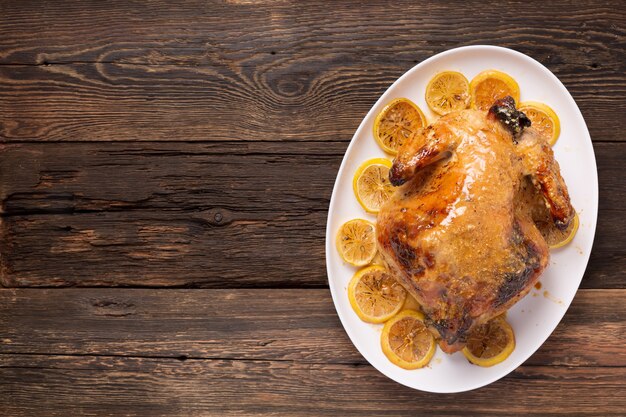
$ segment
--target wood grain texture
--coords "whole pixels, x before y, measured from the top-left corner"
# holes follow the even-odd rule
[[[576,415],[622,416],[626,405],[626,367],[584,368],[522,366],[505,378],[479,390],[459,394],[435,395],[406,388],[384,377],[371,367],[339,364],[311,364],[296,362],[209,360],[189,360],[185,361],[139,358],[118,358],[18,355],[0,355],[0,362],[0,401],[0,407],[12,416],[121,415],[198,415],[221,416],[238,415],[361,416],[366,414],[404,416],[408,414],[494,416],[562,415],[563,411],[569,409]]]
[[[0,288],[0,414],[10,416],[126,415],[130,416],[331,415],[404,415],[478,416],[623,415],[626,408],[626,269],[624,241],[626,234],[623,116],[626,110],[626,12],[621,1],[481,2],[474,5],[454,0],[445,4],[421,0],[388,2],[254,1],[89,0],[74,2],[0,0],[0,286],[56,288]],[[429,394],[405,388],[376,372],[355,349],[341,327],[327,288],[327,281],[324,260],[325,223],[332,185],[347,144],[366,112],[391,83],[418,62],[452,47],[488,43],[513,48],[540,61],[562,80],[579,105],[593,138],[600,178],[600,212],[596,239],[588,268],[574,302],[552,336],[526,363],[508,376],[480,390],[454,395]]]
[[[5,329],[0,336],[0,354],[43,354],[154,357],[209,359],[293,361],[300,363],[367,364],[353,346],[341,326],[327,289],[253,290],[59,289],[0,289],[0,328]],[[524,365],[607,366],[626,366],[626,324],[623,319],[626,312],[626,290],[581,290],[556,330],[539,350]],[[555,302],[545,298],[546,303]]]
[[[143,143],[22,144],[4,145],[0,153],[0,176],[11,180],[0,184],[0,282],[6,286],[109,286],[272,287],[319,287],[327,285],[324,257],[325,225],[331,190],[346,143],[341,142],[319,143],[229,143]],[[626,151],[626,143],[595,143],[602,195],[597,236],[590,264],[582,284],[583,288],[624,288],[626,217],[622,204],[626,197],[626,179],[621,175],[622,157]]]
[[[0,141],[35,140],[194,140],[348,140],[375,99],[397,78],[419,61],[450,48],[471,44],[493,44],[514,48],[541,61],[563,81],[580,106],[595,140],[622,141],[621,122],[625,109],[626,80],[624,10],[620,1],[597,3],[591,2],[511,3],[502,8],[500,2],[481,2],[473,17],[467,17],[465,1],[447,6],[427,1],[373,2],[364,7],[358,2],[342,2],[329,8],[325,2],[235,3],[191,1],[176,5],[161,0],[140,3],[108,2],[106,7],[96,1],[74,3],[3,1],[0,7],[0,100]]]
[[[337,152],[315,144],[305,153],[296,145],[237,144],[143,146],[125,145],[106,145],[99,149],[88,146],[71,146],[64,152],[61,147],[31,148],[10,156],[14,148],[4,147],[1,172],[14,180],[2,185],[3,209],[1,252],[2,282],[7,285],[45,286],[50,285],[197,285],[222,286],[259,285],[318,286],[326,284],[323,268],[325,219],[334,176],[340,161]],[[18,257],[23,250],[31,253],[23,264]],[[315,273],[311,264],[308,260],[315,260]],[[45,242],[41,240],[42,234],[50,238]]]

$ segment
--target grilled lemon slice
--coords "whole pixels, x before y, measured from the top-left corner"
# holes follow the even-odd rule
[[[537,102],[527,101],[529,102],[524,102],[519,105],[519,110],[525,113],[531,121],[533,127],[547,138],[551,146],[555,144],[560,134],[560,121],[554,110],[545,104]]]
[[[417,311],[409,310],[404,310],[385,323],[381,337],[381,346],[384,353],[391,362],[404,369],[415,369],[423,367],[429,363],[436,350],[435,339],[423,323],[423,315]]]
[[[388,201],[394,189],[389,180],[389,170],[393,164],[390,160],[383,158],[377,158],[366,161],[358,168],[353,178],[353,188],[356,198],[365,210],[370,213],[378,213],[382,205]]]
[[[468,339],[463,352],[467,359],[474,364],[484,367],[489,367],[502,362],[511,354],[515,347],[515,341],[514,334],[512,329],[503,316],[499,316],[473,330]]]
[[[556,249],[564,246],[571,242],[578,231],[579,225],[579,218],[577,213],[568,227],[564,230],[560,230],[551,222],[543,222],[537,221],[536,224],[539,230],[551,249]]]
[[[371,323],[382,323],[395,315],[403,306],[406,296],[406,291],[384,267],[377,265],[373,265],[357,272],[351,280],[348,286],[348,295],[350,303],[355,312],[363,321]]]
[[[390,154],[395,155],[404,142],[426,124],[426,119],[420,108],[410,100],[405,98],[400,98],[388,103],[377,116],[374,123],[374,137],[383,150]]]
[[[509,96],[513,97],[516,103],[519,103],[520,95],[519,85],[512,77],[505,73],[497,70],[487,70],[480,73],[472,79],[470,84],[471,106],[473,109],[484,110],[489,110],[496,100]]]
[[[355,266],[364,266],[372,262],[377,252],[375,233],[375,225],[367,220],[359,219],[353,219],[343,224],[338,231],[336,239],[336,244],[341,257],[346,262]]]
[[[426,88],[425,99],[430,109],[434,112],[440,115],[444,115],[453,111],[461,110],[467,108],[470,102],[469,83],[465,76],[459,72],[451,71],[445,71],[438,74],[430,80]]]

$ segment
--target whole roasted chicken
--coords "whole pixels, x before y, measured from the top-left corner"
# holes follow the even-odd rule
[[[512,98],[508,97],[495,103],[488,112],[469,110],[457,111],[442,117],[406,142],[400,150],[390,171],[390,182],[398,187],[392,197],[380,210],[377,222],[377,238],[379,249],[389,269],[422,306],[428,327],[438,339],[442,349],[449,353],[463,349],[468,335],[473,328],[504,312],[529,292],[549,262],[548,246],[533,221],[531,203],[533,194],[545,205],[556,227],[564,230],[575,216],[564,181],[547,140],[531,127],[528,118],[516,109]]]

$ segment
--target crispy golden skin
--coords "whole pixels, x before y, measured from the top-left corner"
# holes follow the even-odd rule
[[[551,149],[546,140],[530,128],[523,131],[517,142],[501,122],[481,111],[464,110],[446,115],[424,129],[404,145],[397,157],[390,172],[390,179],[398,188],[388,203],[382,207],[377,220],[377,238],[379,249],[390,270],[423,307],[430,330],[438,337],[441,348],[450,353],[462,349],[472,328],[502,313],[529,292],[547,265],[549,257],[548,246],[532,221],[528,199],[523,197],[523,190],[528,177],[532,179],[531,192],[541,192],[556,224],[565,228],[574,216],[568,193]]]

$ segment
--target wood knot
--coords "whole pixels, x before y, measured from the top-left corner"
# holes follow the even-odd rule
[[[229,211],[221,208],[213,208],[208,210],[201,212],[198,216],[205,222],[213,226],[225,226],[229,224],[232,220],[231,216]]]
[[[305,88],[302,83],[294,80],[280,80],[277,84],[277,91],[280,95],[288,97],[293,97],[302,94]]]
[[[266,81],[268,86],[277,96],[288,99],[298,99],[306,96],[310,87],[312,74],[306,71],[299,71],[293,72],[287,69],[269,73],[267,76]]]

